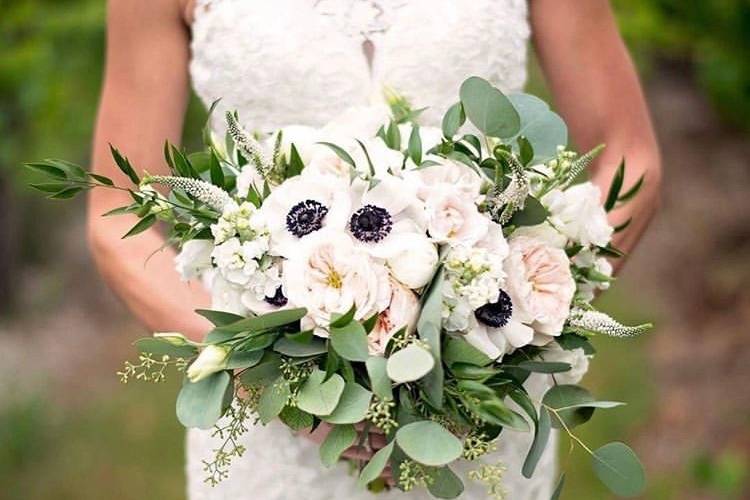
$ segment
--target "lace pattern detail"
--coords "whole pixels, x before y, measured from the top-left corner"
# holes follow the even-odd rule
[[[406,5],[407,0],[366,0],[360,1],[338,0],[316,0],[315,5],[316,9],[321,15],[330,17],[335,20],[342,32],[353,38],[358,37],[370,39],[379,34],[386,33],[394,21],[394,17],[399,9]]]

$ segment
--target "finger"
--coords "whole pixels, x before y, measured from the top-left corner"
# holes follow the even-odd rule
[[[357,460],[369,461],[373,456],[373,452],[364,447],[358,446],[352,446],[343,452],[342,456],[348,459]]]

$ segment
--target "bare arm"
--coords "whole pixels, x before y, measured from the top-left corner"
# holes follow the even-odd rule
[[[116,180],[118,184],[125,185],[129,182],[113,163],[109,151],[109,142],[128,155],[136,169],[147,169],[151,173],[165,172],[161,153],[164,140],[179,143],[188,94],[188,78],[187,74],[189,35],[183,20],[181,3],[174,0],[109,0],[108,10],[107,63],[93,147],[93,170]],[[164,239],[155,228],[134,238],[122,240],[121,236],[138,220],[134,216],[101,218],[102,213],[130,202],[128,194],[107,190],[94,190],[89,199],[88,231],[91,248],[97,265],[103,277],[147,328],[154,331],[179,331],[195,339],[200,339],[211,326],[192,311],[196,308],[208,306],[210,300],[199,283],[184,284],[174,269],[174,252],[168,248],[150,255],[164,245]]]
[[[587,150],[603,142],[607,147],[592,169],[592,181],[606,194],[615,171],[624,156],[627,164],[624,190],[633,185],[641,175],[645,173],[645,184],[639,195],[630,203],[611,212],[610,220],[615,226],[633,218],[627,229],[615,235],[613,245],[627,252],[633,249],[649,222],[657,206],[661,175],[659,152],[643,94],[634,68],[626,48],[620,37],[608,0],[532,0],[530,4],[535,46],[558,107],[570,127],[572,136],[580,150]]]

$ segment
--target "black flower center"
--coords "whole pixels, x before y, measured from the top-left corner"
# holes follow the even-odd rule
[[[321,229],[323,220],[328,212],[328,208],[319,202],[314,200],[306,200],[296,204],[291,208],[286,217],[286,227],[288,231],[299,238]]]
[[[497,302],[487,304],[478,308],[475,312],[475,316],[478,321],[488,326],[497,328],[505,326],[511,318],[513,310],[512,302],[509,296],[504,290],[500,290]]]
[[[268,303],[276,307],[282,307],[287,305],[288,301],[287,297],[283,293],[282,287],[280,285],[276,290],[273,296],[266,296],[264,300]]]
[[[354,237],[361,241],[368,242],[379,242],[389,234],[393,226],[392,218],[388,211],[380,207],[372,205],[365,205],[354,213],[351,217],[349,223],[349,228]]]

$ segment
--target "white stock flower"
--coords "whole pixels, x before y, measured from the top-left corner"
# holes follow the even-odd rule
[[[575,242],[585,246],[593,245],[604,246],[609,242],[613,233],[613,228],[608,224],[606,212],[602,206],[600,189],[588,181],[571,187],[563,191],[556,189],[551,191],[544,196],[541,201],[551,211],[550,220],[553,225],[569,238]]]
[[[255,206],[248,202],[244,202],[239,205],[233,202],[227,205],[223,211],[221,216],[217,222],[211,226],[211,231],[214,238],[214,243],[218,245],[231,238],[237,236],[243,241],[254,239],[262,239],[267,238],[267,231],[261,219]]]
[[[389,303],[391,295],[391,287],[387,270],[384,265],[372,259],[368,253],[355,245],[347,234],[330,231],[325,231],[305,240],[297,246],[297,250],[283,265],[283,281],[289,300],[299,307],[306,307],[308,312],[302,323],[303,328],[314,327],[316,335],[325,336],[333,313],[344,314],[355,304],[356,308],[355,319],[363,319],[385,310]]]
[[[200,381],[215,373],[226,369],[229,352],[228,348],[220,345],[208,345],[202,350],[197,358],[187,369],[186,375],[190,382],[195,383]]]
[[[283,292],[281,273],[281,264],[280,259],[257,271],[244,287],[244,291],[241,296],[241,302],[247,309],[256,314],[263,314],[289,305]]]
[[[571,370],[555,374],[555,379],[558,384],[575,384],[579,383],[588,370],[590,356],[586,355],[582,348],[576,348],[572,350],[565,350],[555,342],[547,345],[540,357],[547,362],[561,362],[571,364]]]
[[[209,240],[190,240],[184,243],[178,254],[174,258],[176,271],[180,274],[183,281],[189,281],[201,276],[203,272],[212,268],[211,255],[215,245]]]
[[[394,280],[390,280],[392,292],[390,302],[385,310],[379,315],[375,326],[368,336],[369,351],[371,355],[383,355],[388,342],[394,334],[405,327],[411,331],[416,324],[420,310],[418,297],[408,288]]]
[[[257,259],[260,259],[268,249],[267,240],[254,240],[242,242],[237,238],[232,238],[215,247],[211,255],[216,266],[223,277],[232,283],[242,286],[247,285],[259,268],[259,263]]]
[[[467,245],[474,245],[487,234],[490,220],[479,212],[473,200],[465,196],[460,190],[446,186],[442,186],[431,191],[425,202],[425,206],[427,221],[427,226],[430,237],[440,243]]]
[[[510,239],[510,252],[504,266],[507,273],[506,290],[512,302],[514,318],[535,329],[534,345],[543,345],[549,342],[552,336],[559,335],[569,314],[570,306],[576,287],[570,269],[570,262],[564,250],[553,247],[540,240],[519,236]]]
[[[209,288],[211,293],[212,301],[211,309],[214,310],[228,312],[244,316],[248,312],[247,308],[243,305],[242,300],[243,288],[228,281],[218,272],[214,274]]]
[[[597,257],[591,249],[585,248],[578,252],[572,259],[573,264],[584,269],[590,269],[605,277],[611,277],[613,273],[613,268],[610,262],[604,257]],[[595,297],[597,291],[602,290],[607,290],[610,286],[610,281],[590,280],[585,280],[578,283],[577,297],[586,302],[591,302]]]
[[[328,228],[343,231],[347,223],[351,205],[348,180],[329,176],[320,176],[304,175],[290,178],[271,192],[264,202],[260,210],[260,214],[270,233],[271,240],[269,254],[278,256],[289,257],[298,251],[299,243],[323,229]]]

